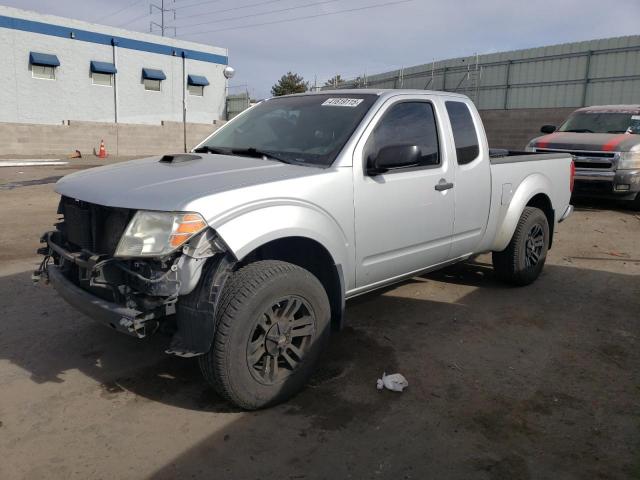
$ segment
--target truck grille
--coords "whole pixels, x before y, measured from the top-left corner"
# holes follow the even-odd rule
[[[123,233],[136,210],[103,206],[76,200],[62,196],[58,212],[64,216],[64,222],[57,225],[68,243],[80,250],[86,250],[96,254],[113,254]]]
[[[575,157],[575,166],[579,169],[588,169],[609,170],[614,169],[616,152],[582,151],[569,151],[549,149],[544,149],[536,148],[536,152],[549,153],[569,153]]]

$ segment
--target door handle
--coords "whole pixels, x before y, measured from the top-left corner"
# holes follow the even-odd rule
[[[438,184],[435,185],[435,190],[439,191],[443,191],[454,188],[454,184],[446,181],[445,179],[441,179]]]

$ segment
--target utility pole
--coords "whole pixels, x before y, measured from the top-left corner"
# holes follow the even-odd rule
[[[165,0],[161,0],[161,6],[151,3],[150,6],[150,14],[153,14],[155,8],[160,12],[161,16],[161,23],[159,24],[153,21],[150,22],[149,31],[153,33],[153,26],[159,27],[161,32],[161,36],[165,36],[165,30],[169,29],[173,29],[175,38],[176,34],[176,26],[167,26],[165,23],[165,12],[173,12],[173,19],[176,20],[176,9],[165,8]]]

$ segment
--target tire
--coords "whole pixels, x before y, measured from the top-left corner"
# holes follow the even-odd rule
[[[635,199],[631,201],[631,209],[635,211],[640,211],[640,193],[638,193],[635,198]]]
[[[320,354],[327,344],[330,331],[330,306],[326,291],[316,277],[309,272],[295,265],[280,261],[260,261],[247,265],[233,274],[224,288],[216,317],[216,331],[212,348],[207,354],[199,357],[200,368],[205,379],[226,400],[246,410],[254,410],[274,405],[286,400],[303,388],[315,368]]]
[[[549,243],[549,226],[546,216],[542,210],[532,207],[525,207],[512,238],[506,249],[500,252],[492,252],[492,258],[493,266],[497,276],[500,280],[515,286],[527,286],[536,280],[544,267]]]

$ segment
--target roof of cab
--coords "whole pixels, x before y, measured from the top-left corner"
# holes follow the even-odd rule
[[[333,94],[349,94],[353,95],[364,94],[374,94],[383,97],[387,97],[402,94],[407,94],[422,95],[427,94],[432,95],[456,97],[461,98],[468,98],[467,96],[462,94],[444,91],[409,89],[338,89],[334,90],[324,90],[313,92],[307,92],[289,95],[288,96],[322,95]]]

